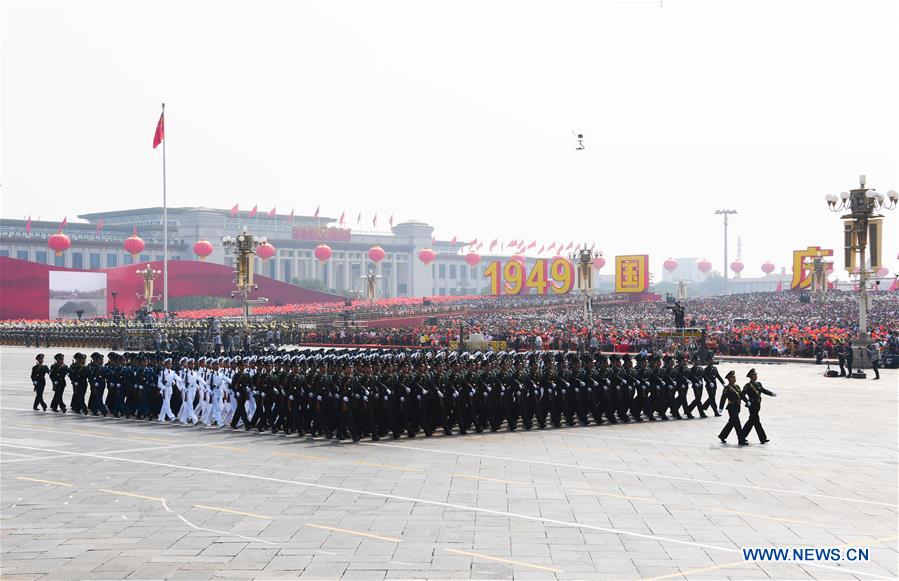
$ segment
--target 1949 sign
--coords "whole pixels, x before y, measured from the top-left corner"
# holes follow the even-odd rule
[[[484,276],[490,279],[490,293],[494,295],[506,294],[510,295],[527,294],[531,292],[538,294],[565,294],[571,291],[574,284],[574,267],[571,261],[558,257],[551,260],[543,259],[538,259],[528,273],[525,264],[516,260],[512,260],[503,264],[499,261],[490,262],[484,272]]]

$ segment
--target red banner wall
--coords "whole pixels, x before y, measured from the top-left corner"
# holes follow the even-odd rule
[[[4,257],[0,257],[0,319],[47,319],[49,299],[49,271],[78,270],[41,264]],[[169,261],[169,297],[198,296],[209,296],[230,298],[230,292],[234,289],[232,268],[223,265],[197,261]],[[139,263],[115,268],[82,272],[105,272],[107,276],[107,307],[111,312],[113,305],[111,292],[117,292],[117,307],[129,314],[140,306],[141,302],[137,295],[143,293],[143,283],[141,277],[135,273],[149,264],[151,268],[162,271],[163,266],[161,260],[148,263]],[[256,274],[254,278],[260,289],[252,296],[268,298],[271,306],[320,302],[342,302],[344,297],[302,288]],[[155,294],[161,294],[163,276],[159,275],[155,283]]]

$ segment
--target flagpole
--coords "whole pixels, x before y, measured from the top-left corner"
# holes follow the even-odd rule
[[[169,254],[168,241],[167,201],[166,188],[166,140],[164,136],[162,140],[163,158],[163,164],[162,168],[163,178],[163,242],[164,246],[163,263],[163,309],[164,315],[167,319],[169,310],[168,303],[168,258]],[[164,130],[164,115],[165,103],[162,104],[163,132]]]

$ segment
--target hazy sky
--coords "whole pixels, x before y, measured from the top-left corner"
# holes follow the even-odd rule
[[[787,267],[792,249],[814,244],[840,248],[841,224],[825,207],[823,196],[856,186],[860,172],[880,191],[899,188],[899,4],[894,0],[711,0],[617,1],[549,2],[320,1],[270,3],[2,2],[2,217],[57,219],[83,212],[161,204],[161,151],[150,148],[161,100],[166,102],[169,204],[252,208],[312,214],[318,204],[324,216],[355,215],[421,219],[436,226],[438,237],[595,241],[606,254],[649,253],[656,271],[666,256],[706,256],[721,268],[723,229],[715,208],[732,207],[731,259],[740,234],[747,275],[758,275],[765,259]],[[899,210],[888,216],[885,243],[888,267],[899,269]],[[576,151],[572,129],[586,134],[586,151]]]

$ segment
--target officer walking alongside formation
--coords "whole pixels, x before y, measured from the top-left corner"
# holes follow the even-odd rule
[[[759,415],[762,394],[768,395],[772,397],[777,397],[775,393],[764,388],[761,383],[757,381],[757,374],[754,368],[747,373],[747,377],[751,380],[743,387],[743,393],[749,400],[747,404],[750,416],[743,428],[742,435],[744,443],[753,427],[754,427],[761,443],[764,444],[769,441],[763,428],[760,421]]]
[[[48,406],[43,399],[43,392],[46,385],[46,381],[45,376],[50,372],[48,367],[44,363],[44,355],[41,353],[36,356],[36,364],[32,367],[31,378],[35,395],[33,409],[37,411],[39,404],[45,412]]]
[[[740,405],[741,401],[749,405],[749,400],[741,391],[739,386],[736,382],[735,373],[732,369],[726,375],[727,383],[724,385],[720,403],[718,407],[727,409],[728,417],[728,422],[718,436],[722,443],[726,443],[726,439],[733,429],[737,435],[739,445],[746,445],[747,443],[743,434],[743,429],[739,419]]]

